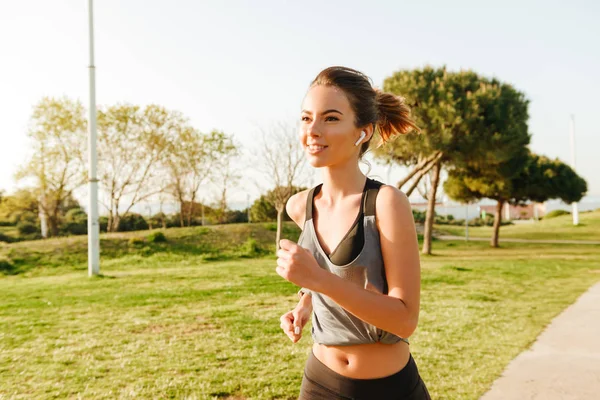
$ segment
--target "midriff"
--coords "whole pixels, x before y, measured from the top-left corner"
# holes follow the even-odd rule
[[[393,344],[372,343],[346,346],[336,346],[314,343],[313,348],[313,352],[316,358],[329,368],[339,374],[350,378],[361,379],[371,379],[380,378],[392,375],[402,370],[409,360],[410,356],[409,345],[403,341]]]

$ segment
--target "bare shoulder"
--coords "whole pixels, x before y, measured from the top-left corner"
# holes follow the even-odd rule
[[[286,204],[286,212],[295,223],[302,229],[304,225],[304,221],[306,213],[306,207],[307,197],[310,189],[306,189],[291,196]]]
[[[405,193],[393,186],[389,185],[383,185],[380,189],[376,201],[376,216],[378,221],[378,225],[385,224],[393,221],[400,222],[405,226],[413,226],[414,222],[411,205],[409,200]]]
[[[407,196],[402,191],[395,187],[390,185],[382,185],[377,196],[376,205],[376,209],[377,211],[381,210],[385,213],[396,211],[398,207],[405,209],[411,210],[411,206]]]

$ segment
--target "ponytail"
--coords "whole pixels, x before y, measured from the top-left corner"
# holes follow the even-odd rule
[[[386,143],[394,136],[400,134],[405,134],[413,130],[420,131],[410,116],[410,108],[405,102],[404,98],[388,93],[382,92],[378,89],[375,89],[376,96],[375,99],[379,113],[379,119],[376,126],[381,138],[379,146]]]

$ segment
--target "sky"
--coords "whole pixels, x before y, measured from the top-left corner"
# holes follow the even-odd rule
[[[506,1],[500,2],[462,1],[301,1],[207,1],[103,0],[94,3],[97,105],[107,105],[125,102],[142,105],[154,103],[182,112],[202,132],[218,129],[232,135],[249,154],[257,148],[260,132],[280,122],[298,122],[301,102],[309,84],[319,71],[334,64],[355,68],[369,75],[376,86],[381,86],[385,78],[400,69],[445,65],[451,70],[468,69],[512,84],[530,99],[531,150],[571,164],[569,117],[574,114],[576,138],[576,170],[588,181],[588,196],[600,198],[600,164],[597,153],[600,148],[600,127],[596,120],[600,87],[600,2],[590,1]],[[29,153],[27,129],[33,106],[44,96],[67,96],[89,105],[87,0],[25,0],[0,3],[0,188],[10,192],[17,186],[12,178],[18,166],[25,162]],[[240,203],[261,194],[256,181],[261,179],[252,168],[244,168],[244,173],[254,174],[254,179],[243,179],[232,193],[232,201]],[[405,172],[401,167],[389,169],[375,164],[372,172],[385,180],[399,180]],[[310,171],[307,184],[319,183],[319,171]]]

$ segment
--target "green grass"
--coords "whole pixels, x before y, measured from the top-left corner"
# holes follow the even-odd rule
[[[500,229],[500,242],[505,238],[533,239],[542,240],[579,240],[600,241],[600,211],[579,213],[579,225],[573,226],[571,215],[566,215],[527,224],[519,224],[503,226]],[[436,230],[444,234],[462,236],[466,235],[464,226],[436,225]],[[469,236],[476,237],[491,238],[493,230],[493,227],[469,227]]]
[[[267,248],[275,233],[258,224],[211,228],[190,228],[165,231],[167,243],[128,244],[130,237],[146,237],[143,233],[105,235],[101,269],[103,277],[88,278],[79,238],[13,244],[0,247],[0,252],[22,260],[15,271],[0,280],[0,398],[30,399],[43,398],[80,398],[295,399],[298,395],[304,363],[311,347],[310,326],[305,329],[305,337],[294,346],[280,330],[278,317],[295,305],[295,287],[276,275],[274,257],[244,258],[250,246],[244,236],[251,232],[259,248]],[[422,258],[422,306],[418,330],[411,338],[411,350],[433,398],[454,399],[476,399],[486,391],[511,359],[531,344],[549,321],[600,278],[600,246],[506,244],[500,249],[490,249],[486,243],[435,242],[436,255]],[[298,232],[288,225],[288,237],[295,240]]]

